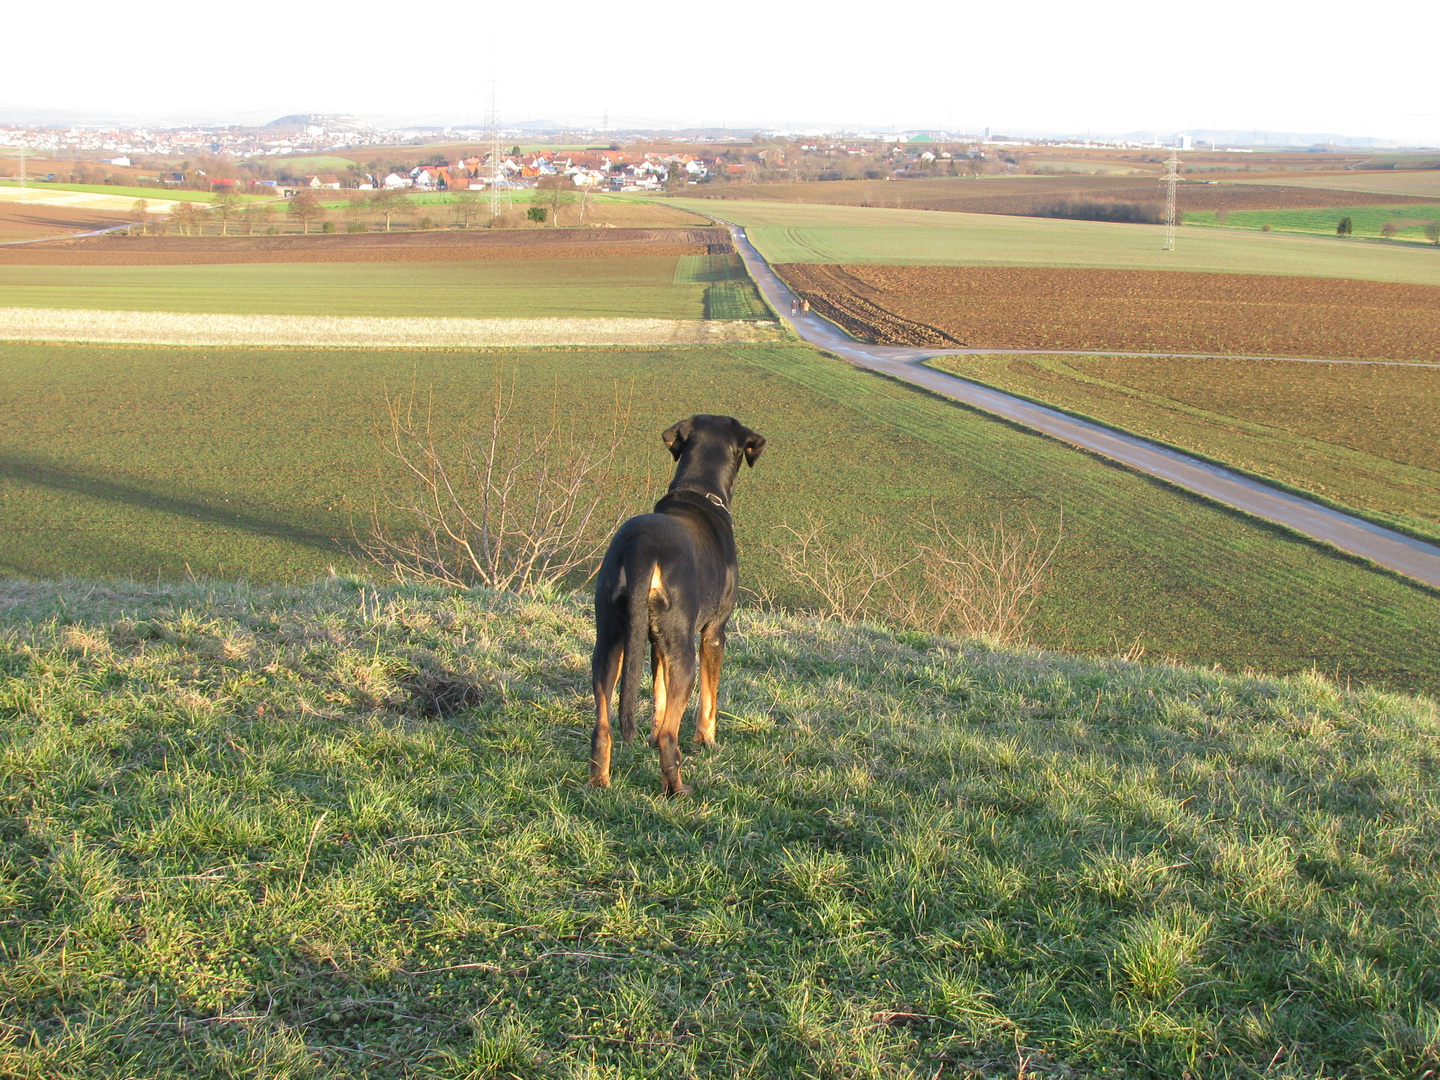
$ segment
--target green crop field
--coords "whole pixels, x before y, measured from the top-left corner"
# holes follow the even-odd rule
[[[335,1078],[828,1077],[1428,1077],[1440,1063],[1440,947],[1436,704],[1303,677],[1284,681],[1112,661],[1090,662],[742,609],[725,659],[718,746],[686,756],[692,799],[659,798],[653,750],[618,747],[612,789],[587,787],[589,619],[584,598],[545,602],[506,595],[375,588],[341,578],[303,591],[194,586],[0,585],[0,799],[7,827],[0,831],[0,1071],[49,1080],[246,1076]],[[437,717],[424,690],[440,683],[457,699]]]
[[[363,263],[359,262],[218,264],[174,266],[0,266],[0,307],[64,308],[246,314],[492,317],[641,317],[698,319],[704,317],[704,284],[674,282],[679,256],[640,256],[602,259],[546,259]]]
[[[802,348],[587,350],[502,354],[8,346],[0,360],[7,419],[0,437],[0,569],[23,577],[182,577],[188,573],[263,581],[308,581],[332,566],[349,567],[352,530],[366,530],[372,506],[398,482],[375,438],[387,391],[433,392],[440,431],[487,416],[495,363],[515,373],[525,416],[559,415],[578,430],[608,429],[615,394],[632,401],[634,418],[620,470],[647,482],[632,511],[662,490],[673,465],[657,433],[691,412],[739,415],[771,440],[763,461],[742,477],[736,504],[747,582],[796,603],[810,598],[783,579],[776,551],[786,540],[781,525],[819,514],[843,532],[877,524],[900,553],[910,548],[910,523],[936,510],[959,526],[1032,520],[1052,535],[1064,521],[1052,586],[1037,612],[1033,638],[1047,647],[1106,652],[1138,646],[1151,654],[1272,671],[1319,670],[1415,688],[1440,689],[1440,600],[1434,594],[1060,445]]]
[[[1429,222],[1440,220],[1440,204],[1411,204],[1403,206],[1385,207],[1366,206],[1347,208],[1235,211],[1229,212],[1223,224],[1230,228],[1259,230],[1268,225],[1273,229],[1288,232],[1315,233],[1333,237],[1342,218],[1351,218],[1354,237],[1383,238],[1383,228],[1388,224],[1395,226],[1394,238],[1398,241],[1429,242],[1425,234],[1425,225]],[[1215,211],[1195,211],[1185,213],[1186,225],[1220,225]]]
[[[1427,365],[1312,364],[1277,361],[1065,356],[954,356],[931,359],[932,366],[1216,460],[1344,507],[1386,525],[1432,541],[1440,541],[1440,453],[1432,434],[1440,428],[1440,369]]]
[[[679,260],[674,279],[676,284],[704,283],[706,319],[766,320],[775,317],[760,295],[738,254],[684,256]]]
[[[665,203],[720,217],[745,227],[756,247],[772,262],[1041,266],[1252,273],[1440,284],[1440,260],[1433,251],[1406,245],[1349,244],[1335,237],[1256,234],[1241,230],[1181,229],[1175,251],[1162,251],[1163,226],[827,205],[670,199]]]
[[[197,202],[210,202],[215,197],[213,193],[166,187],[133,187],[113,185],[94,185],[39,182],[31,180],[26,186],[35,192],[56,191],[71,191],[137,199]],[[247,200],[270,201],[273,197],[268,195],[244,195]],[[0,180],[0,186],[19,187],[19,181]]]

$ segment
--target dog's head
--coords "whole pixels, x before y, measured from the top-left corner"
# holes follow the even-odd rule
[[[716,491],[729,501],[742,460],[752,467],[763,451],[766,439],[731,416],[694,415],[674,425],[662,434],[662,439],[679,464],[671,489],[683,486]]]

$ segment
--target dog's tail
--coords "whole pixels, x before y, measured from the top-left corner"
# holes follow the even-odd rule
[[[626,620],[627,630],[620,682],[619,717],[622,738],[629,744],[635,734],[635,718],[640,686],[644,673],[650,622],[649,600],[651,583],[656,564],[653,555],[637,552],[625,560],[620,590],[626,595]]]

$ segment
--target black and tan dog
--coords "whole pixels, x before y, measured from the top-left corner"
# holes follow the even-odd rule
[[[671,796],[690,793],[680,778],[679,727],[694,685],[697,667],[695,637],[700,632],[700,699],[695,741],[702,746],[715,742],[718,685],[727,623],[736,602],[737,559],[730,508],[733,489],[742,459],[752,467],[765,446],[765,438],[730,417],[697,415],[672,426],[661,437],[679,463],[667,493],[650,513],[631,518],[621,526],[610,545],[599,572],[595,594],[596,642],[591,663],[596,710],[590,765],[590,783],[603,787],[610,784],[611,744],[610,703],[618,672],[620,680],[619,717],[622,738],[631,743],[647,640],[651,651],[655,709],[651,744],[658,746],[665,792]]]

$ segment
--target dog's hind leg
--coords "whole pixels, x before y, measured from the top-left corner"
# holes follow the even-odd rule
[[[717,627],[702,630],[700,648],[700,669],[699,673],[700,689],[695,740],[698,745],[713,745],[716,740],[716,726],[718,711],[718,687],[725,645],[725,628],[723,624]]]
[[[652,721],[652,731],[648,739],[649,746],[657,746],[661,729],[666,713],[668,698],[666,676],[663,656],[656,645],[652,643],[652,672],[654,707]]]
[[[604,650],[597,645],[592,661],[592,684],[595,698],[596,720],[593,732],[590,762],[590,783],[598,787],[608,787],[610,783],[610,770],[612,739],[610,717],[610,703],[624,653],[623,642],[616,642]]]
[[[685,786],[681,778],[678,739],[681,720],[695,683],[696,659],[693,642],[687,635],[683,640],[662,642],[663,668],[665,675],[666,700],[663,720],[657,733],[657,737],[664,788],[667,795],[676,796],[688,795],[691,789]]]

